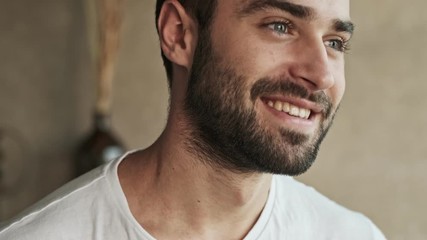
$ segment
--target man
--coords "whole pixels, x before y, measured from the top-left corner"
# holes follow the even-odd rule
[[[157,3],[157,28],[170,87],[170,111],[166,128],[154,144],[145,150],[132,152],[115,161],[95,170],[61,189],[31,209],[25,217],[18,218],[0,233],[1,239],[302,239],[323,239],[356,240],[385,239],[380,231],[364,216],[341,207],[310,188],[289,177],[306,172],[316,157],[319,145],[329,128],[344,92],[344,54],[353,31],[353,25],[349,20],[349,0],[164,0]]]

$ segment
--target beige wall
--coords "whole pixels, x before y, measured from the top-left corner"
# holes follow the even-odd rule
[[[353,0],[352,5],[352,16],[357,25],[357,29],[347,63],[347,92],[335,124],[324,144],[317,162],[313,168],[300,179],[316,188],[338,202],[369,215],[390,239],[427,239],[427,208],[427,175],[423,173],[427,168],[427,102],[424,96],[427,86],[426,76],[427,50],[424,45],[427,40],[427,2],[419,0],[401,1],[383,0],[379,1]],[[7,146],[11,149],[13,162],[0,161],[3,170],[3,178],[12,183],[22,172],[25,177],[17,191],[8,194],[2,189],[0,201],[0,219],[4,220],[59,186],[69,180],[73,151],[77,142],[89,128],[93,96],[93,73],[90,67],[86,50],[86,36],[82,1],[70,0],[14,0],[1,4],[0,13],[0,127],[4,135],[15,136],[17,132],[24,141],[22,150],[9,141]],[[168,94],[153,23],[154,0],[127,0],[126,15],[114,93],[113,123],[117,132],[130,148],[148,146],[158,135],[165,124]],[[27,168],[21,168],[20,159]]]

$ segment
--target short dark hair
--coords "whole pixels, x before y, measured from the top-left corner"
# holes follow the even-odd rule
[[[217,0],[177,0],[193,18],[197,21],[198,25],[199,33],[201,29],[209,28],[213,18],[214,13],[216,8]],[[161,49],[161,54],[166,72],[168,80],[169,87],[173,86],[172,85],[172,63],[164,54]],[[157,0],[156,5],[155,17],[156,23],[156,27],[158,34],[159,32],[158,26],[157,24],[161,9],[165,1],[166,0]]]

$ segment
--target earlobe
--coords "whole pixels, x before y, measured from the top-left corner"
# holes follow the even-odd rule
[[[195,24],[193,20],[186,12],[182,5],[178,1],[168,0],[163,4],[158,21],[158,25],[161,47],[164,54],[170,61],[187,69],[188,71],[191,66],[195,42]]]

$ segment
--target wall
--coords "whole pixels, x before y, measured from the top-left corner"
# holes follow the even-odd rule
[[[352,47],[347,59],[347,92],[338,117],[330,135],[323,146],[319,160],[313,169],[303,179],[315,186],[321,191],[347,206],[365,213],[374,220],[390,239],[427,239],[427,221],[425,217],[427,211],[423,203],[427,202],[427,178],[425,174],[427,167],[427,115],[424,110],[427,106],[427,101],[424,96],[427,89],[425,78],[427,58],[427,49],[421,46],[427,41],[427,16],[421,10],[426,7],[426,2],[413,0],[405,2],[383,0],[373,1],[352,1],[352,18],[358,24]]]
[[[7,150],[2,155],[2,175],[8,186],[13,184],[18,191],[12,192],[2,188],[0,211],[2,219],[9,216],[70,179],[69,171],[73,149],[76,142],[88,126],[90,120],[85,116],[89,113],[93,87],[89,78],[88,58],[85,52],[85,40],[82,4],[77,1],[52,1],[47,0],[37,1],[16,0],[3,3],[0,12],[0,127],[2,134],[2,148]]]
[[[315,187],[338,202],[368,215],[382,229],[389,239],[427,239],[427,234],[424,204],[427,200],[427,178],[423,171],[427,168],[427,115],[425,110],[427,103],[423,97],[427,84],[424,79],[427,50],[423,45],[427,39],[427,16],[422,11],[427,7],[427,3],[420,0],[401,1],[381,0],[375,1],[360,0],[352,2],[352,16],[357,25],[351,52],[347,55],[347,92],[334,126],[324,143],[319,157],[313,168],[299,179]],[[12,161],[0,161],[2,169],[9,169],[1,175],[9,185],[19,182],[19,187],[12,191],[0,186],[0,220],[4,220],[71,179],[72,154],[78,142],[90,128],[93,97],[93,71],[88,60],[87,43],[82,1],[70,0],[16,0],[2,4],[0,14],[0,138],[10,151]],[[121,136],[129,148],[145,147],[155,140],[165,124],[168,96],[165,75],[161,64],[153,20],[154,0],[128,0],[114,91],[113,122],[116,133]],[[19,145],[11,140],[6,141],[6,136],[18,139]],[[21,175],[23,180],[18,182]]]

